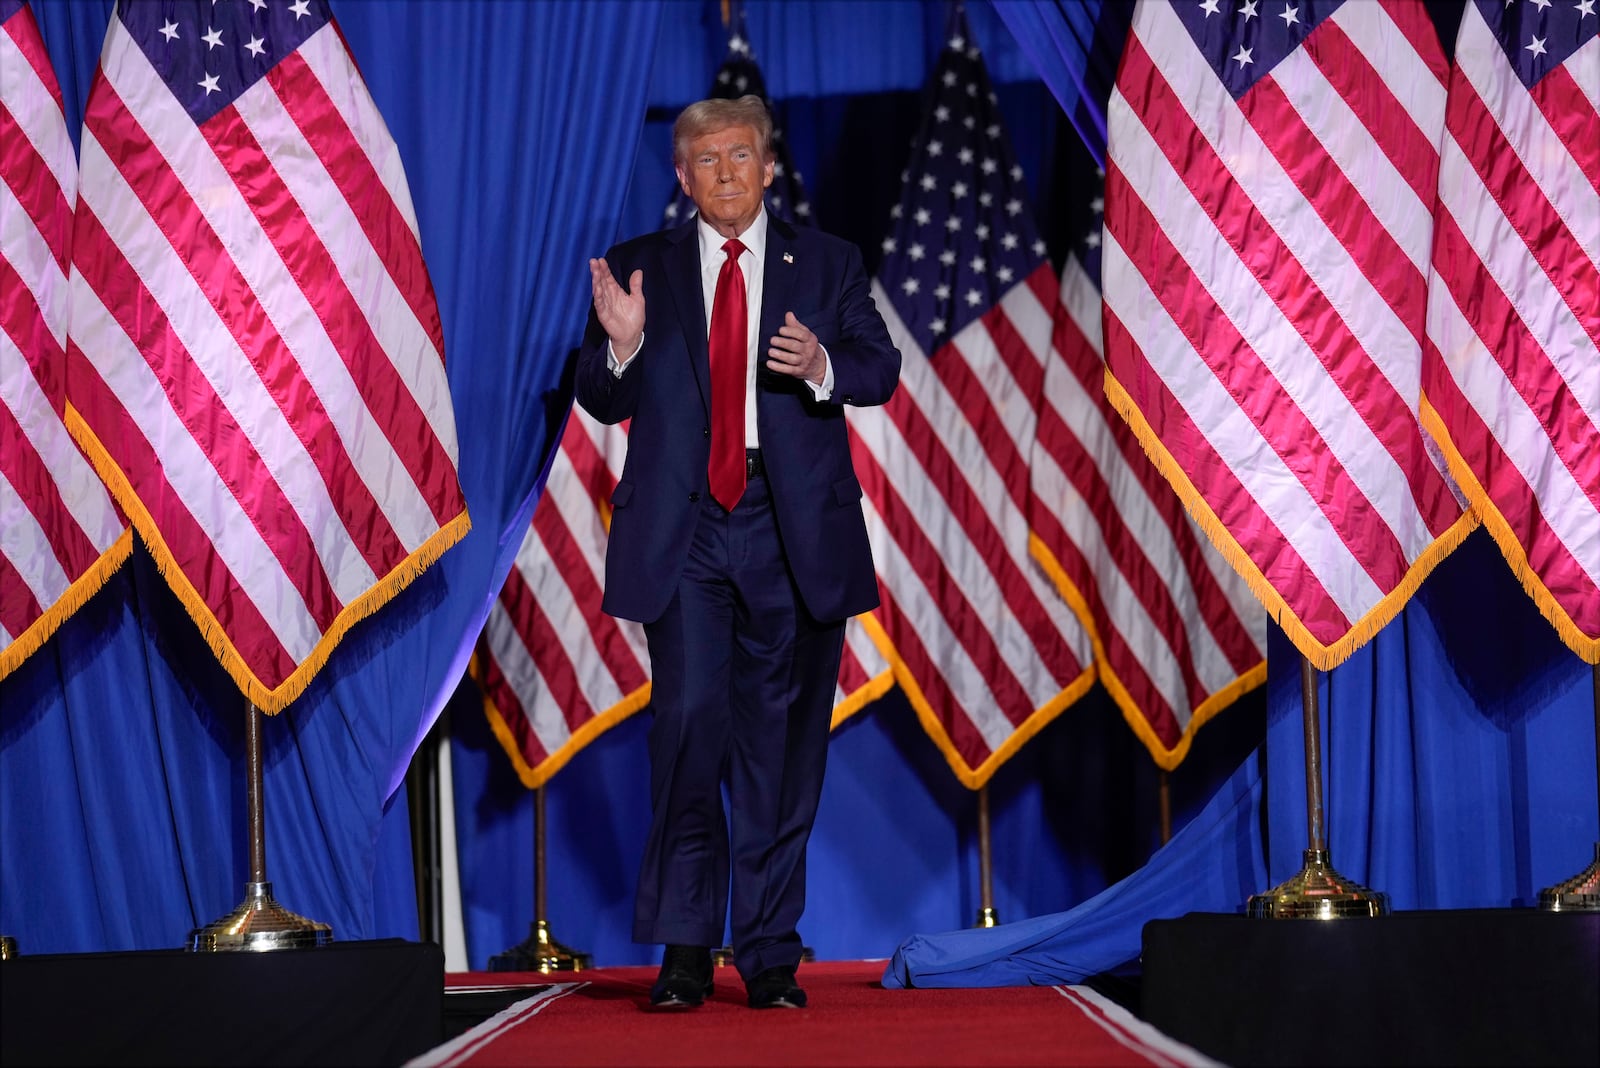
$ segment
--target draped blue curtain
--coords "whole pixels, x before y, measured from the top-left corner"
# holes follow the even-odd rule
[[[823,96],[872,94],[921,89],[933,57],[945,42],[952,0],[731,0],[743,13],[747,39],[774,101]],[[722,0],[673,0],[661,28],[658,62],[652,75],[649,105],[675,110],[704,96],[727,50],[728,34],[722,22]],[[1017,46],[988,0],[965,3],[968,20],[995,83],[1039,80],[1039,69]]]
[[[1106,148],[1106,105],[1114,79],[1121,46],[1131,21],[1133,0],[993,0],[993,8],[1047,85],[1093,158],[1103,166]]]
[[[574,1],[531,4],[421,0],[409,3],[334,3],[335,14],[404,159],[445,332],[446,362],[461,439],[461,479],[473,522],[471,533],[383,610],[353,629],[302,698],[263,727],[267,873],[281,904],[332,926],[336,939],[417,935],[403,779],[415,747],[455,688],[525,528],[541,466],[565,411],[560,375],[579,339],[588,295],[586,258],[613,241],[638,142],[662,5],[652,0],[630,2],[624,19],[611,6]],[[0,926],[27,953],[168,948],[239,903],[248,874],[243,747],[245,705],[142,550],[108,586],[0,686]],[[74,134],[110,15],[110,3],[75,0],[34,5],[63,88]]]
[[[1439,565],[1401,614],[1338,668],[1317,676],[1326,834],[1332,865],[1343,875],[1387,895],[1393,910],[1536,907],[1538,892],[1583,870],[1600,835],[1596,774],[1595,672],[1566,648],[1529,600],[1486,532],[1480,529]],[[1139,871],[1074,908],[988,931],[935,931],[909,936],[897,950],[885,977],[893,986],[954,987],[1073,982],[1119,970],[1138,957],[1143,923],[1193,912],[1241,913],[1250,895],[1267,891],[1300,871],[1308,838],[1300,656],[1279,630],[1270,635],[1266,738],[1194,820]]]
[[[823,959],[887,957],[907,933],[973,922],[980,904],[975,795],[957,782],[902,697],[891,692],[835,732],[808,864],[808,905],[801,935]],[[925,81],[948,33],[949,6],[941,0],[786,0],[745,5],[749,44],[775,101],[778,121],[806,184],[818,226],[858,244],[870,270],[879,257],[912,138],[923,118]],[[990,784],[995,908],[1004,919],[1053,913],[1090,897],[1139,867],[1159,843],[1160,773],[1102,692],[1094,690],[1009,761]],[[547,917],[557,938],[608,965],[659,960],[659,948],[630,942],[634,882],[649,814],[646,709],[590,743],[546,786]],[[452,772],[468,965],[475,968],[527,937],[533,906],[533,802],[486,727],[476,690],[468,684],[451,706]],[[1011,141],[1028,180],[1043,234],[1064,255],[1066,223],[1086,213],[1093,188],[1087,153],[1015,38],[987,2],[967,4],[970,27],[993,79]],[[640,151],[624,207],[622,229],[627,235],[657,228],[673,188],[669,125],[682,106],[705,95],[728,46],[717,0],[669,5],[663,23]],[[1187,761],[1170,779],[1176,823],[1186,823],[1261,737],[1264,707],[1258,693],[1206,727]]]
[[[666,131],[677,108],[704,93],[725,49],[718,1],[335,3],[335,12],[402,152],[440,305],[473,532],[390,606],[351,631],[315,684],[289,711],[265,721],[268,874],[285,906],[332,925],[338,939],[417,935],[402,777],[419,738],[449,699],[462,886],[472,967],[522,939],[532,912],[532,803],[486,728],[475,687],[461,682],[465,660],[529,518],[543,463],[567,405],[560,376],[587,309],[586,260],[618,237],[657,225],[672,182]],[[964,932],[979,908],[976,809],[897,695],[878,701],[836,732],[812,854],[804,935],[822,957],[870,957],[960,934],[940,968],[956,982],[987,981],[1000,961],[1012,981],[1106,970],[1137,955],[1139,926],[1157,914],[1229,910],[1297,870],[1306,836],[1297,654],[1275,635],[1268,686],[1207,725],[1170,781],[1178,838],[1157,852],[1158,771],[1098,691],[1053,722],[991,781],[995,902],[1006,927]],[[0,685],[0,928],[29,952],[167,948],[238,904],[247,873],[242,700],[147,557],[142,551],[41,650]],[[1591,673],[1557,642],[1487,539],[1475,534],[1432,575],[1404,614],[1323,682],[1329,835],[1335,866],[1409,908],[1519,905],[1588,862],[1598,828]],[[874,263],[947,9],[941,0],[770,2],[748,4],[749,33],[823,227],[856,241]],[[643,712],[589,745],[548,786],[549,917],[558,936],[607,964],[650,960],[655,951],[628,943],[633,883],[648,805]],[[1094,155],[1037,35],[1016,19],[1024,0],[967,5],[1051,246],[1088,195],[1081,168]],[[111,7],[101,0],[60,0],[36,5],[75,130]],[[1094,5],[1059,4],[1069,18]]]

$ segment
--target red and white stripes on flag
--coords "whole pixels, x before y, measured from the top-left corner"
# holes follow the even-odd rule
[[[649,661],[642,625],[605,614],[601,609],[610,499],[626,458],[626,424],[604,426],[573,404],[543,491],[506,582],[490,611],[474,666],[490,725],[526,786],[539,788],[586,743],[649,701]]]
[[[1600,663],[1600,17],[1595,4],[1560,0],[1554,5],[1468,4],[1459,30],[1442,147],[1423,380],[1425,426],[1441,442],[1455,476],[1533,598],[1568,646],[1589,663]]]
[[[841,657],[840,674],[836,687],[831,727],[836,728],[857,712],[889,691],[895,684],[891,666],[880,647],[887,643],[880,626],[870,613],[851,618],[846,624],[845,642]]]
[[[1417,419],[1439,141],[1445,113],[1445,60],[1422,3],[1393,0],[1261,7],[1140,0],[1108,111],[1109,156],[1103,277],[1108,395],[1207,532],[1314,667],[1333,668],[1398,612],[1423,578],[1474,526],[1426,445]]]
[[[277,712],[298,695],[351,624],[382,605],[468,530],[439,317],[398,152],[323,3],[301,0],[292,6],[122,3],[113,17],[86,108],[74,242],[69,359],[72,428],[231,676],[262,711]]]
[[[473,670],[482,691],[487,719],[525,786],[538,789],[590,741],[649,702],[651,670],[642,625],[608,616],[601,610],[610,499],[626,460],[627,424],[603,425],[573,404],[545,486],[504,587],[491,608]],[[834,718],[835,726],[892,685],[887,665],[858,620],[848,622]]]
[[[1034,531],[1033,554],[1091,626],[1098,677],[1159,766],[1171,771],[1185,758],[1199,725],[1265,680],[1266,613],[1240,577],[1205,538],[1105,397],[1099,270],[1099,217],[1081,258],[1073,253],[1065,261],[1031,473],[1030,517]]]
[[[65,428],[66,350],[72,217],[77,191],[77,161],[67,130],[60,89],[34,17],[27,4],[0,3],[0,679],[6,676],[53,634],[129,554],[132,536],[101,481]]]
[[[1058,293],[1056,279],[1028,212],[1022,173],[1011,154],[979,52],[960,30],[951,38],[932,74],[927,110],[904,175],[904,189],[873,285],[874,298],[903,357],[899,388],[886,406],[847,409],[855,467],[861,479],[883,603],[873,613],[896,679],[959,780],[976,789],[1019,747],[1093,683],[1094,671],[1088,632],[1029,554],[1029,468]]]

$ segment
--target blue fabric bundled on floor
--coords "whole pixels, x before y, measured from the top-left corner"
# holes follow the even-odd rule
[[[1265,888],[1267,876],[1259,818],[1262,787],[1258,755],[1251,755],[1192,821],[1135,873],[1070,910],[995,927],[910,936],[896,951],[881,980],[889,988],[949,988],[991,986],[1074,984],[1115,969],[1138,956],[1143,923],[1153,919],[1178,917],[1190,912],[1240,912],[1249,896]]]
[[[1596,805],[1595,670],[1568,651],[1502,562],[1492,540],[1480,529],[1440,564],[1397,618],[1332,672],[1317,673],[1326,838],[1332,865],[1344,877],[1387,895],[1391,910],[1533,908],[1540,891],[1583,870],[1600,838],[1600,805]],[[1231,914],[1300,871],[1309,840],[1306,810],[1306,757],[1299,654],[1276,627],[1269,636],[1266,739],[1202,811],[1140,870],[1071,910],[992,928],[912,936],[901,943],[883,979],[890,986],[941,987],[1076,983],[1117,969],[1138,957],[1145,923],[1195,912]]]

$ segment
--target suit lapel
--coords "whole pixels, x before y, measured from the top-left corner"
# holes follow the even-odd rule
[[[668,285],[675,307],[677,321],[683,331],[691,368],[708,418],[710,413],[708,328],[701,282],[701,269],[695,219],[668,234],[669,245],[663,257]]]
[[[769,213],[767,241],[764,270],[760,328],[757,339],[757,371],[765,366],[765,356],[772,337],[776,335],[784,320],[785,313],[791,309],[790,293],[795,279],[795,267],[792,254],[794,231],[785,223]]]

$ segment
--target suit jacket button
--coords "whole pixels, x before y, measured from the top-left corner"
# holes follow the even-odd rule
[[[843,404],[853,404],[854,400],[853,395],[845,395],[842,399]]]
[[[710,432],[709,427],[703,427],[702,429],[703,437],[710,439]]]
[[[700,494],[697,492],[691,492],[688,496],[689,503],[697,503],[700,499]]]

